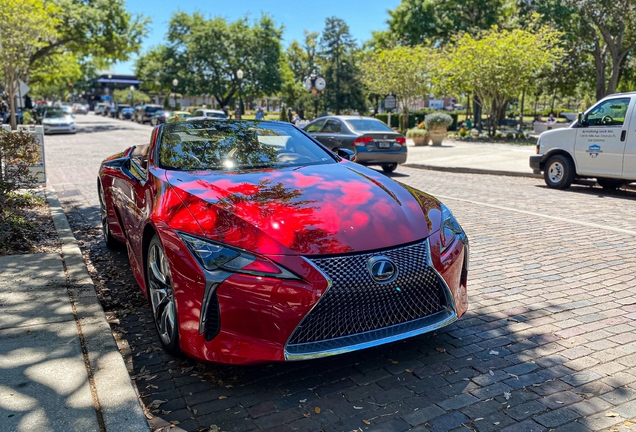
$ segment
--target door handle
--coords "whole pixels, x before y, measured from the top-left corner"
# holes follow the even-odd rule
[[[628,131],[624,130],[621,133],[620,141],[625,141],[626,137],[626,132]]]

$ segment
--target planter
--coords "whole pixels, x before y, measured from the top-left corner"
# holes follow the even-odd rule
[[[412,138],[415,146],[427,146],[430,140],[430,137],[427,133],[426,135],[418,136],[413,136]]]
[[[433,147],[434,146],[441,146],[443,141],[446,137],[447,135],[447,131],[446,127],[434,127],[429,130],[429,132]]]

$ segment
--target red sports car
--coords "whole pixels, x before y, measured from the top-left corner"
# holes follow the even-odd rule
[[[347,149],[329,150],[304,132],[287,123],[213,120],[163,124],[154,128],[149,144],[134,146],[103,161],[98,180],[103,230],[108,245],[125,243],[137,282],[149,300],[161,342],[169,352],[180,351],[199,360],[237,364],[316,358],[366,348],[428,332],[450,324],[467,311],[468,239],[450,211],[434,197],[395,181],[375,171],[349,161],[353,153]]]

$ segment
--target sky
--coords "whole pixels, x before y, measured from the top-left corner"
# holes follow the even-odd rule
[[[303,0],[267,0],[263,1],[247,0],[204,0],[200,1],[184,0],[178,1],[154,0],[127,0],[127,10],[133,14],[140,14],[152,18],[148,34],[143,43],[141,53],[145,52],[150,48],[164,43],[169,21],[174,11],[181,10],[188,13],[197,11],[209,17],[220,16],[231,22],[247,16],[251,21],[258,20],[262,12],[270,15],[278,26],[284,26],[283,39],[283,48],[287,47],[292,40],[304,41],[303,30],[322,32],[327,17],[335,16],[344,20],[349,26],[351,34],[360,44],[371,38],[372,31],[387,29],[388,10],[393,9],[400,4],[400,0],[317,0],[313,1]],[[134,56],[130,61],[115,64],[111,69],[117,73],[126,74],[134,74]]]

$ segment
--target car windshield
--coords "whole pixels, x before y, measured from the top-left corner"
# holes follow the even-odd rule
[[[146,112],[149,113],[154,113],[162,109],[163,108],[159,107],[146,106],[145,109]]]
[[[51,119],[59,119],[64,118],[68,116],[68,114],[63,111],[58,109],[59,110],[46,110],[44,116],[44,118]]]
[[[243,121],[229,123],[209,120],[191,122],[171,123],[164,126],[159,151],[159,161],[162,168],[178,170],[240,170],[262,168],[291,167],[310,165],[335,163],[335,159],[301,132],[290,126],[271,123],[258,123]]]
[[[347,119],[346,122],[354,131],[359,132],[394,132],[386,124],[378,120],[374,119],[367,119],[362,118],[358,119]]]

